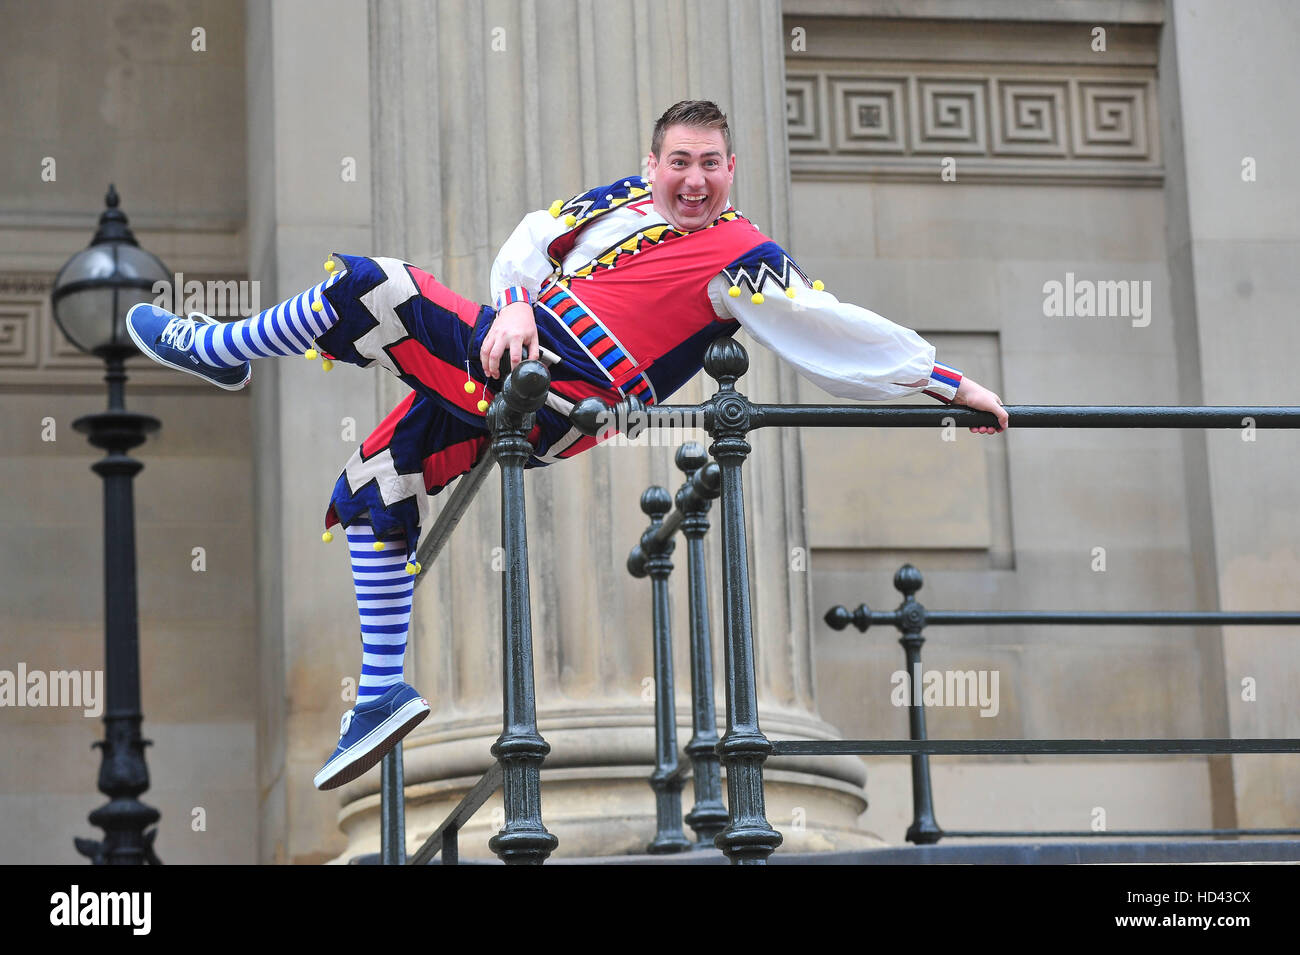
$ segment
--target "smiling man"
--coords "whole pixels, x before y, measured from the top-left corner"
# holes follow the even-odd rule
[[[658,343],[635,350],[651,381],[667,377],[674,387],[653,390],[660,401],[698,371],[707,342],[740,326],[818,385],[836,396],[865,400],[893,399],[918,392],[996,415],[999,426],[971,428],[972,432],[995,433],[1009,424],[999,397],[947,365],[935,362],[935,350],[918,335],[858,306],[840,302],[817,281],[810,282],[790,256],[734,210],[729,197],[737,163],[725,114],[709,101],[683,101],[669,108],[655,123],[645,178],[631,177],[587,192],[526,217],[502,248],[491,275],[498,314],[481,341],[478,357],[489,376],[497,376],[502,354],[516,363],[524,356],[546,359],[553,309],[534,307],[543,289],[552,281],[567,285],[576,300],[591,307],[593,295],[607,300],[596,312],[618,338],[652,336]],[[690,258],[691,269],[658,277],[643,268],[640,282],[625,281],[618,297],[602,295],[585,280],[601,280],[601,270],[623,268],[622,276],[632,280],[631,257],[665,241],[689,236],[690,241],[674,247],[678,259]],[[684,331],[709,336],[687,351],[652,357],[649,353]],[[696,307],[704,321],[700,329],[681,320],[685,305]],[[684,360],[690,372],[678,382],[667,368]],[[666,289],[672,305],[660,311],[646,309],[647,301],[664,302]],[[735,258],[719,262],[718,258],[739,249]]]
[[[653,141],[648,162],[648,171],[652,183],[656,209],[678,229],[691,232],[703,228],[715,220],[727,206],[736,165],[728,129],[674,125],[658,132]]]
[[[707,344],[742,328],[812,381],[838,397],[881,401],[919,393],[995,414],[1000,425],[971,431],[999,432],[1009,421],[998,397],[935,358],[935,349],[914,332],[837,298],[803,273],[788,254],[739,213],[729,202],[736,162],[726,117],[711,101],[683,101],[669,108],[655,123],[645,178],[635,175],[584,192],[525,216],[501,249],[490,274],[493,305],[479,305],[449,290],[428,273],[398,259],[331,255],[324,282],[249,319],[222,324],[196,313],[184,318],[147,304],[134,307],[126,322],[136,344],[154,360],[235,391],[249,382],[253,358],[295,355],[385,368],[413,390],[355,451],[335,485],[325,518],[325,541],[336,523],[346,528],[364,648],[356,706],[343,715],[338,746],[314,779],[318,789],[333,789],[369,770],[430,711],[427,703],[403,678],[417,544],[430,512],[429,497],[471,468],[490,441],[485,416],[506,354],[515,365],[526,355],[548,364],[552,386],[529,439],[535,450],[529,466],[543,466],[578,454],[599,442],[571,425],[567,416],[578,401],[593,396],[612,404],[629,395],[651,404],[663,402],[700,371]]]

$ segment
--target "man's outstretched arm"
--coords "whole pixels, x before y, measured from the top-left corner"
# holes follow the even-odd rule
[[[974,433],[996,433],[1007,427],[1009,418],[997,395],[955,369],[936,361],[934,347],[915,332],[859,306],[839,301],[830,293],[807,284],[792,264],[784,270],[788,283],[782,286],[768,271],[761,286],[755,289],[744,271],[728,268],[709,284],[710,295],[719,314],[735,317],[753,338],[794,366],[799,374],[835,396],[859,400],[890,400],[922,392],[946,404],[959,404],[996,415],[1000,425],[970,428]]]

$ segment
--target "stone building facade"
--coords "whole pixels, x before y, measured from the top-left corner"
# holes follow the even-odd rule
[[[655,117],[679,98],[714,98],[730,115],[738,158],[733,201],[833,292],[921,332],[950,363],[997,391],[1007,404],[1289,404],[1300,194],[1289,172],[1300,74],[1292,53],[1300,16],[1286,0],[1081,0],[1077,3],[921,0],[616,0],[320,0],[114,0],[100,5],[6,0],[0,150],[0,468],[17,515],[0,530],[0,670],[102,667],[101,499],[91,450],[70,422],[103,406],[102,371],[60,338],[47,298],[57,268],[89,239],[107,182],[115,182],[141,242],[188,282],[239,281],[265,306],[314,283],[329,251],[391,254],[419,264],[468,297],[484,300],[494,252],[524,212],[640,168]],[[907,714],[889,699],[903,658],[892,633],[833,632],[820,619],[832,604],[893,606],[892,572],[909,561],[926,575],[920,599],[933,609],[1296,610],[1299,519],[1287,496],[1300,438],[1288,431],[1021,430],[993,438],[915,430],[756,432],[747,474],[761,726],[772,738],[904,738]],[[377,772],[325,795],[310,780],[332,747],[359,660],[346,551],[319,542],[327,493],[353,446],[402,395],[400,382],[351,367],[265,360],[244,393],[223,393],[132,361],[128,406],[163,419],[136,483],[145,732],[164,861],[307,863],[340,860],[378,848]],[[671,447],[607,447],[528,476],[539,723],[552,748],[543,772],[543,814],[564,856],[637,852],[653,834],[650,591],[622,567],[645,522],[636,502],[646,484],[677,485]],[[1287,628],[988,628],[928,632],[925,667],[999,673],[997,714],[959,706],[929,712],[931,737],[1297,737],[1300,721],[1289,701],[1300,660]],[[1297,826],[1300,764],[1291,756],[932,760],[939,822],[949,828],[1089,829],[1099,817],[1112,829]],[[437,824],[487,764],[500,724],[498,497],[492,481],[417,594],[407,671],[434,711],[406,743],[407,829],[413,845]],[[66,708],[0,708],[0,861],[76,862],[72,835],[90,835],[100,722]],[[912,812],[906,759],[773,759],[767,766],[768,816],[791,850],[899,844]],[[744,336],[753,364],[741,386],[754,400],[816,403],[833,400]],[[679,735],[689,734],[685,598],[675,600]],[[496,800],[463,832],[462,854],[485,856]],[[1056,306],[1086,285],[1103,293],[1089,309]],[[676,397],[691,402],[709,393],[701,376]]]

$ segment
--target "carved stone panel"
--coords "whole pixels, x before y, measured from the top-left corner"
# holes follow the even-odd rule
[[[842,152],[888,153],[901,154],[905,149],[906,99],[906,79],[882,77],[862,80],[834,78],[829,81],[831,99],[835,104],[835,147]]]
[[[912,150],[917,153],[964,153],[983,154],[987,152],[986,126],[988,121],[985,82],[980,80],[944,80],[917,76],[913,96],[916,107],[914,114]]]
[[[902,71],[896,63],[851,62],[809,69],[805,61],[794,62],[787,74],[787,119],[792,173],[797,177],[885,177],[932,181],[939,175],[941,158],[958,158],[958,179],[1078,181],[1157,186],[1164,179],[1157,146],[1154,71],[1141,68],[1049,68],[1042,65],[1001,64],[982,75],[972,74],[970,64],[914,64]]]
[[[1026,155],[1066,157],[1068,148],[1067,103],[1068,85],[1063,82],[1045,82],[1006,80],[998,83],[998,97],[992,104],[992,152],[997,155]]]
[[[100,359],[79,350],[63,334],[54,321],[50,297],[54,276],[34,273],[0,273],[0,386],[34,387],[80,385],[103,385],[104,365]],[[195,388],[207,387],[200,379],[164,368],[142,357],[128,359],[127,370],[132,385]]]

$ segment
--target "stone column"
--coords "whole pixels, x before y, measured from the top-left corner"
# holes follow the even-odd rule
[[[285,358],[254,362],[252,383],[259,598],[258,691],[260,701],[258,758],[260,859],[264,862],[320,862],[337,855],[343,843],[336,833],[337,796],[317,792],[311,780],[336,744],[339,717],[353,702],[344,697],[344,680],[356,681],[360,665],[359,632],[345,542],[322,545],[323,516],[333,484],[352,450],[376,423],[375,379],[370,372],[343,365],[325,376],[319,362]],[[249,276],[261,283],[261,302],[268,306],[324,279],[323,261],[331,251],[368,250],[371,246],[368,32],[366,9],[346,0],[249,0],[246,25],[249,141]]]
[[[1300,109],[1300,69],[1287,43],[1300,31],[1300,10],[1279,0],[1228,8],[1203,0],[1187,0],[1169,8],[1161,52],[1163,133],[1170,145],[1167,177],[1173,313],[1185,326],[1179,358],[1184,371],[1180,401],[1191,404],[1296,404],[1295,391],[1287,377],[1271,373],[1279,356],[1295,355],[1300,339],[1293,317],[1300,286],[1293,263],[1300,252],[1300,205],[1291,168],[1300,140],[1294,124],[1278,121]],[[1299,521],[1295,506],[1295,465],[1300,437],[1295,431],[1243,431],[1195,433],[1186,438],[1197,579],[1207,609],[1294,610],[1300,576]],[[1203,682],[1207,736],[1290,738],[1300,735],[1300,719],[1293,701],[1298,657],[1293,640],[1271,628],[1241,627],[1207,632],[1202,644],[1207,665]],[[1211,760],[1215,826],[1248,828],[1294,826],[1300,816],[1300,763],[1291,755],[1255,755]]]
[[[491,260],[523,214],[583,188],[641,170],[654,120],[672,102],[687,98],[715,99],[729,114],[738,157],[733,202],[763,230],[781,242],[789,222],[780,5],[778,1],[703,3],[496,2],[371,0],[370,23],[375,157],[375,251],[412,260],[467,297],[486,302]],[[623,561],[645,525],[637,500],[648,483],[678,487],[674,444],[661,447],[605,446],[557,467],[531,470],[527,482],[539,724],[552,749],[543,770],[542,817],[561,841],[556,856],[640,852],[654,832],[652,698],[645,691],[652,672],[650,588],[626,574]],[[407,834],[413,846],[439,822],[489,761],[488,747],[501,729],[499,499],[490,481],[417,593],[411,651],[416,684],[435,710],[406,743]],[[834,731],[815,714],[809,646],[809,591],[803,547],[802,470],[796,435],[772,431],[753,435],[754,454],[746,466],[761,725],[773,737],[825,737]],[[848,758],[768,763],[768,819],[785,834],[784,851],[867,844],[854,822],[865,807],[862,761]],[[343,789],[347,855],[378,849],[378,774],[371,774]],[[792,374],[762,348],[748,343],[753,369],[738,387],[758,400],[795,400]],[[497,799],[462,833],[461,853],[484,857]],[[684,578],[675,583],[674,633],[680,647],[688,640]],[[713,539],[716,673],[722,674],[717,534]],[[696,402],[713,390],[702,376],[670,400]],[[678,693],[678,725],[689,734],[689,691]],[[677,653],[678,687],[689,687],[688,654]],[[384,401],[395,404],[402,387],[383,382]]]

